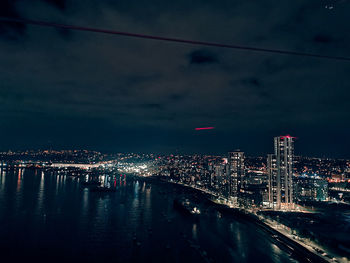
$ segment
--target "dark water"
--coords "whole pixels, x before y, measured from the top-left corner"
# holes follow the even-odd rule
[[[202,211],[198,221],[181,213],[173,207],[173,199],[183,195],[196,200],[197,194],[189,189],[166,183],[139,179],[131,176],[125,179],[117,177],[116,192],[112,193],[91,192],[81,186],[78,178],[33,170],[23,170],[7,171],[2,170],[0,177],[0,259],[7,259],[7,262],[31,261],[36,262],[294,262],[287,253],[278,248],[271,237],[252,224],[227,215],[222,215],[213,208],[203,203],[199,205]]]

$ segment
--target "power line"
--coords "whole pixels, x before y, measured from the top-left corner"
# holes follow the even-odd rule
[[[250,51],[257,52],[273,53],[278,54],[311,57],[325,59],[337,60],[346,61],[350,61],[350,57],[336,56],[324,55],[285,50],[252,47],[239,45],[218,43],[184,39],[159,36],[126,32],[104,29],[62,24],[54,23],[50,22],[33,20],[23,19],[4,17],[0,17],[0,22],[5,22],[25,24],[40,26],[59,28],[72,30],[92,32],[130,37],[155,40],[195,45],[215,47],[233,49]]]

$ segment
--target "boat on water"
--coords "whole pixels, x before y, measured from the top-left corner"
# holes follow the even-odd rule
[[[197,207],[187,199],[175,199],[174,202],[174,208],[175,208],[184,214],[193,216],[198,217],[200,214],[201,213],[198,207]]]

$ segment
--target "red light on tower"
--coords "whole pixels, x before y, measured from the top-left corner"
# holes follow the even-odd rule
[[[283,139],[287,138],[288,139],[293,138],[291,139],[296,139],[296,137],[291,136],[288,134],[284,136],[279,136]]]

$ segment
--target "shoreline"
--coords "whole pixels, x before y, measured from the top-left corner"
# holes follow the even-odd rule
[[[216,202],[207,196],[206,199],[220,211],[235,215],[243,218],[256,225],[266,233],[275,239],[276,245],[280,246],[281,249],[288,250],[294,258],[300,262],[318,262],[323,263],[336,262],[340,261],[333,261],[319,254],[315,251],[310,250],[307,245],[302,242],[298,242],[265,222],[256,215],[249,211],[245,209],[241,209],[237,207],[231,207],[226,204]],[[208,191],[185,184],[173,181],[170,181],[163,178],[152,177],[152,179],[156,179],[162,182],[169,183],[188,188],[199,192],[206,195],[210,195],[212,197],[218,197],[209,191]]]

